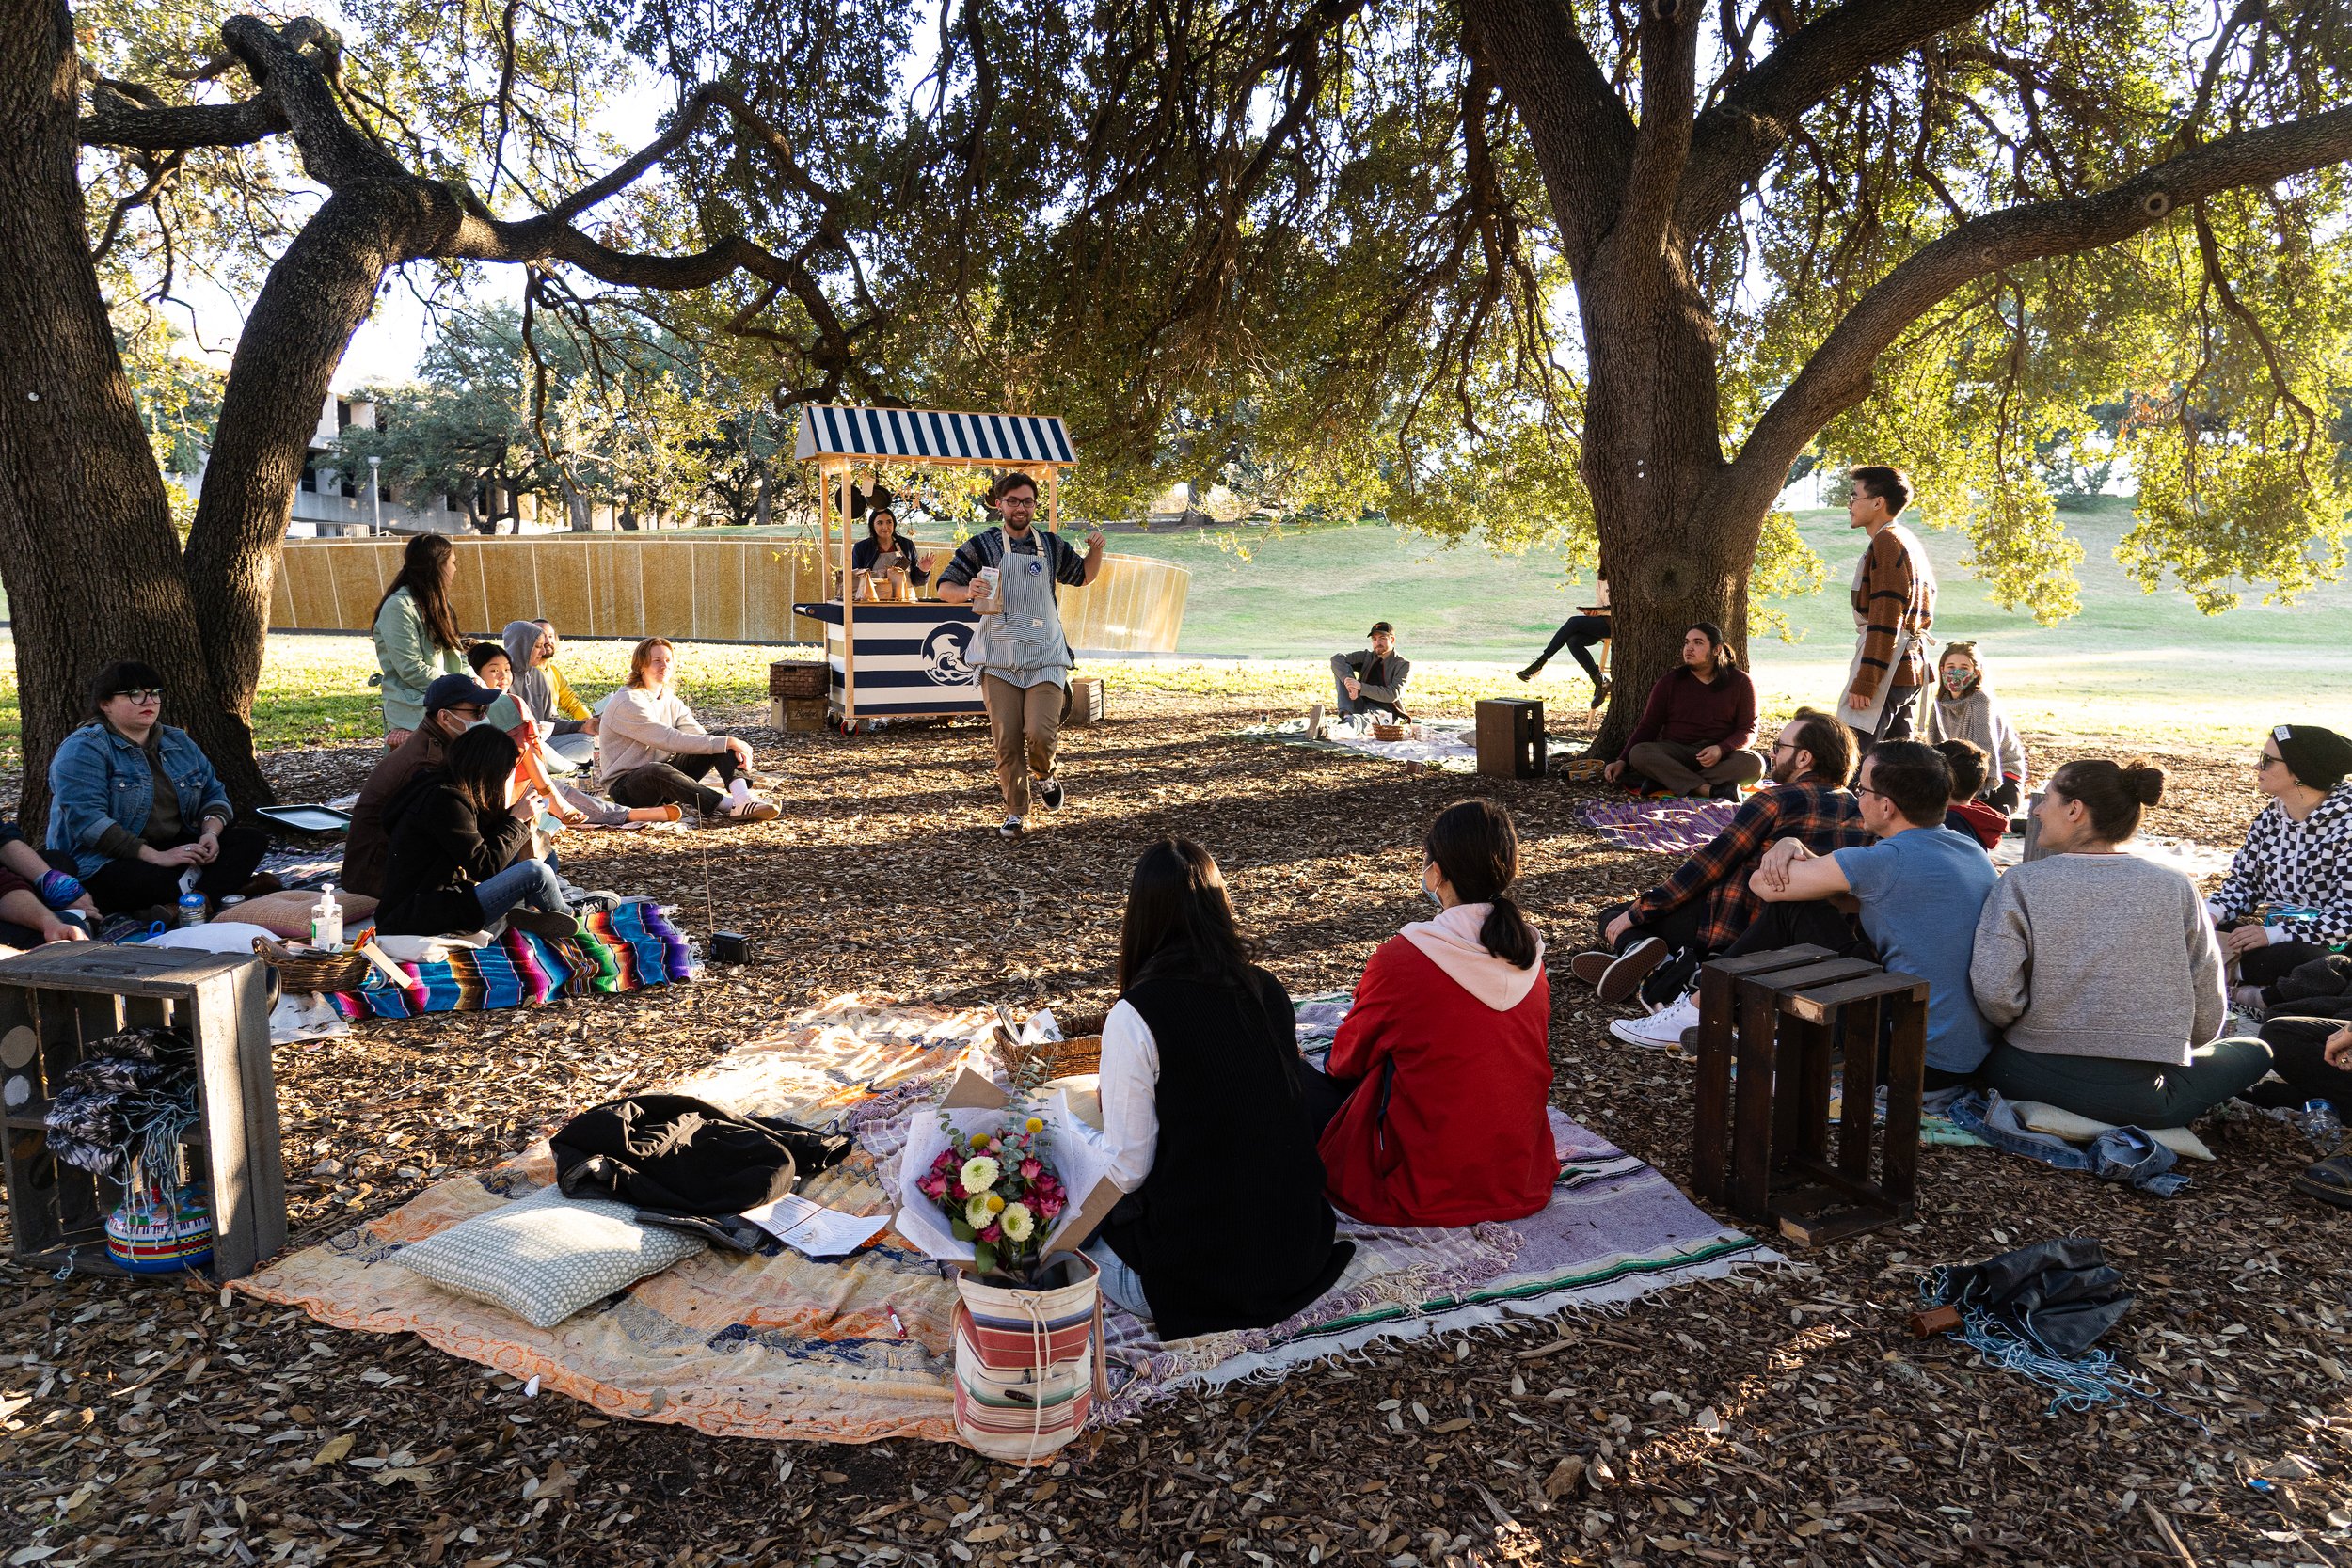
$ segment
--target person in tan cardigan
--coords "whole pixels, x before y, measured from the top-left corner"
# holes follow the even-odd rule
[[[651,638],[633,649],[628,683],[608,700],[601,717],[598,780],[612,800],[629,807],[651,807],[672,801],[693,807],[702,816],[745,821],[769,821],[778,815],[776,806],[750,792],[743,777],[753,761],[751,747],[738,736],[710,735],[669,684],[675,650],[667,639]],[[723,790],[702,781],[714,772]]]

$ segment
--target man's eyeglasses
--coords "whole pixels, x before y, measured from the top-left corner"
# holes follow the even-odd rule
[[[486,708],[478,705],[451,705],[449,710],[471,721],[479,721],[486,717]]]
[[[1889,798],[1885,794],[1873,788],[1857,784],[1852,786],[1854,792],[1857,796],[1866,795],[1876,796],[1883,799]]]
[[[135,689],[121,690],[110,695],[117,697],[127,698],[135,704],[159,703],[164,693],[158,689]]]

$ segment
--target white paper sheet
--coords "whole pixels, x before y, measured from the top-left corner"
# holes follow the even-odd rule
[[[745,1212],[743,1215],[787,1245],[815,1260],[853,1253],[889,1225],[889,1215],[856,1216],[831,1210],[797,1195],[788,1195]]]

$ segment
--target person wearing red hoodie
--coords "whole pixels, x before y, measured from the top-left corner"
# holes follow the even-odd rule
[[[1954,738],[1935,743],[1935,749],[1945,757],[1952,775],[1952,787],[1944,825],[1975,839],[1990,855],[2010,828],[2008,814],[1979,798],[1989,778],[1989,754],[1973,741]]]
[[[1518,838],[1508,812],[1490,800],[1465,800],[1442,811],[1425,837],[1422,886],[1440,912],[1382,943],[1370,960],[1327,1060],[1331,1079],[1355,1082],[1319,1138],[1329,1198],[1346,1214],[1375,1225],[1453,1227],[1525,1217],[1547,1205],[1559,1169],[1547,1111],[1552,1070],[1548,1046],[1550,1000],[1540,937],[1507,895],[1518,869]]]

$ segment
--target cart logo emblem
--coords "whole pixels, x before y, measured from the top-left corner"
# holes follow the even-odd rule
[[[925,674],[933,683],[944,686],[971,685],[977,677],[966,659],[972,637],[972,628],[960,623],[939,626],[925,641],[922,656]]]

